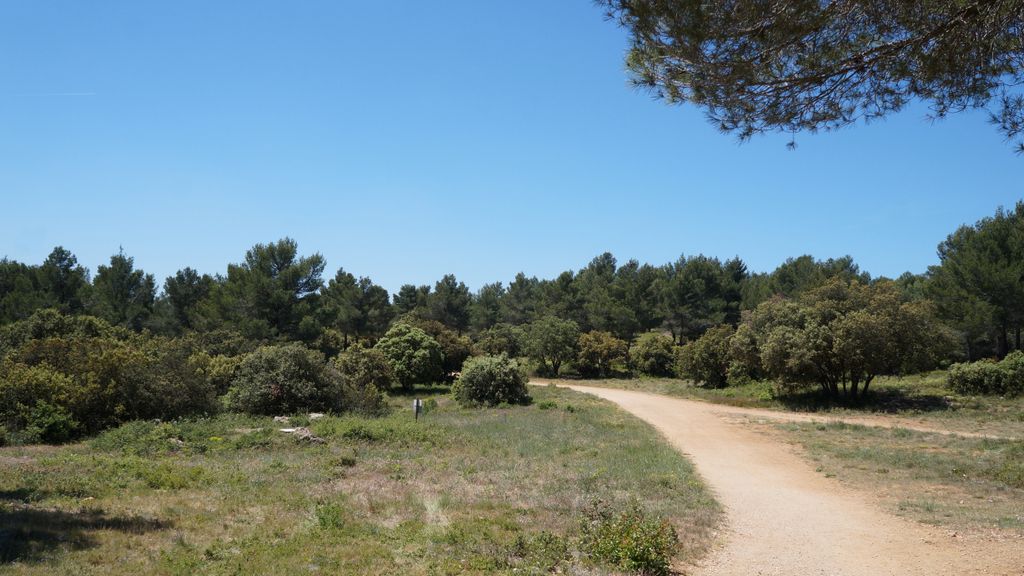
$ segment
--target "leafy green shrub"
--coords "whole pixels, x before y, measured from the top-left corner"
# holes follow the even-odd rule
[[[387,391],[398,384],[391,365],[383,352],[374,348],[365,348],[357,344],[339,355],[333,362],[335,368],[341,375],[347,384],[360,388],[372,387],[380,391]]]
[[[735,329],[727,325],[722,325],[708,330],[699,338],[684,345],[678,352],[677,371],[678,375],[713,388],[718,388],[726,385],[730,363],[730,341]]]
[[[580,336],[578,340],[578,351],[576,361],[576,368],[582,375],[590,377],[605,377],[611,374],[614,364],[626,363],[628,352],[628,343],[615,337],[610,332],[592,331]]]
[[[511,404],[529,404],[531,399],[527,390],[527,377],[517,362],[505,356],[483,356],[473,358],[467,361],[461,375],[452,388],[453,395],[461,406]]]
[[[675,352],[672,338],[663,334],[651,333],[645,333],[638,337],[630,352],[630,359],[636,369],[645,375],[654,376],[672,376],[675,362]]]
[[[43,401],[64,411],[74,424],[71,429],[81,433],[92,433],[128,420],[157,418],[170,419],[187,415],[214,412],[217,408],[217,391],[208,378],[209,357],[198,353],[191,341],[184,339],[156,338],[145,335],[91,335],[93,323],[84,323],[68,333],[26,339],[0,366],[0,416],[13,432],[28,425],[26,418],[37,402]]]
[[[657,576],[670,575],[670,562],[678,541],[675,529],[668,521],[651,517],[635,502],[625,510],[617,512],[598,500],[587,510],[581,523],[580,550],[595,560],[605,563],[617,569],[638,574]]]
[[[41,401],[35,403],[27,418],[27,425],[23,432],[25,442],[64,443],[75,437],[78,424],[64,408]]]
[[[382,352],[391,366],[395,376],[403,388],[410,389],[417,383],[430,383],[440,381],[443,377],[444,359],[441,347],[436,340],[421,329],[402,323],[396,323],[373,348]]]
[[[1002,360],[1001,365],[1006,371],[1006,381],[1004,385],[1004,394],[1014,396],[1024,394],[1024,352],[1018,350],[1010,353]]]
[[[948,382],[951,389],[962,394],[999,395],[1015,396],[1024,393],[1024,352],[1014,351],[1008,355],[1000,362],[986,360],[970,363],[960,363],[952,365],[949,370]]]
[[[12,438],[16,436],[23,442],[39,441],[40,437],[24,437],[17,433],[27,428],[33,419],[33,410],[37,404],[59,405],[60,400],[66,397],[73,386],[71,379],[45,365],[33,366],[13,363],[8,361],[0,365],[0,421],[11,434]]]
[[[244,357],[237,369],[237,375],[226,397],[226,403],[230,409],[251,414],[286,414],[304,411],[340,411],[344,408],[342,380],[335,370],[328,367],[321,353],[306,348],[300,344],[288,344],[262,347]]]
[[[384,414],[389,410],[384,392],[390,389],[397,383],[391,366],[382,352],[360,346],[354,346],[334,359],[333,365],[343,381],[343,393],[346,409],[363,415],[376,416]]]

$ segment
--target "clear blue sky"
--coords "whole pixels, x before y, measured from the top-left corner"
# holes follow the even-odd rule
[[[301,1],[175,2],[5,0],[0,6],[0,256],[38,264],[56,244],[71,249],[92,271],[120,247],[161,280],[186,264],[208,273],[222,272],[253,244],[293,236],[304,253],[319,251],[327,258],[329,276],[340,266],[395,291],[404,283],[431,283],[451,272],[475,290],[485,282],[510,280],[519,270],[542,278],[582,266],[603,251],[660,265],[686,253],[742,257],[753,271],[769,271],[787,257],[808,253],[820,258],[849,254],[874,276],[921,270],[936,262],[935,247],[952,230],[1024,198],[1024,158],[1015,155],[981,113],[965,114],[931,125],[920,105],[882,122],[817,136],[800,135],[796,152],[785,149],[786,135],[762,137],[743,145],[715,131],[695,108],[672,108],[630,88],[622,62],[627,37],[588,0],[393,2]]]

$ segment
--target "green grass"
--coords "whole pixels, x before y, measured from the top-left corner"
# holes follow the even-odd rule
[[[1024,437],[1024,397],[1011,398],[959,395],[948,389],[945,370],[903,377],[881,377],[872,382],[868,398],[855,405],[832,401],[822,396],[818,390],[785,395],[771,382],[760,382],[717,389],[704,388],[684,380],[661,378],[586,380],[573,380],[566,383],[636,390],[741,407],[820,413],[838,417],[868,413],[898,415],[911,418],[922,425],[958,431],[976,432],[1019,439]]]
[[[483,410],[460,409],[445,396],[435,395],[436,406],[414,423],[405,398],[395,398],[396,412],[384,418],[330,417],[308,423],[312,431],[326,440],[322,445],[304,443],[278,431],[271,419],[235,416],[171,423],[133,423],[80,444],[58,447],[29,446],[0,449],[0,574],[238,574],[263,573],[440,574],[487,573],[543,574],[551,570],[611,574],[613,568],[593,565],[579,553],[579,532],[584,512],[596,497],[623,511],[637,501],[650,516],[670,519],[679,537],[677,559],[696,559],[705,552],[722,513],[686,461],[645,424],[597,399],[563,390],[537,388],[533,406]]]
[[[785,440],[799,444],[814,462],[819,472],[827,476],[835,477],[879,498],[884,506],[893,512],[920,521],[963,531],[1005,529],[1024,534],[1024,442],[966,438],[937,434],[926,434],[903,429],[883,429],[837,423],[824,424],[781,424],[776,426]]]

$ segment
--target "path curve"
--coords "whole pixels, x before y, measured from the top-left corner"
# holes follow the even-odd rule
[[[609,400],[654,426],[680,451],[688,455],[727,512],[727,535],[698,569],[698,573],[707,576],[946,576],[977,575],[1024,576],[1024,541],[1003,541],[951,538],[947,532],[880,512],[871,499],[819,474],[788,447],[728,418],[736,409],[720,410],[713,404],[634,391],[560,384],[565,387]]]

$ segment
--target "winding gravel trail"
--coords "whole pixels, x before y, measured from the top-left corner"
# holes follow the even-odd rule
[[[953,538],[946,532],[893,516],[878,510],[870,497],[847,488],[835,480],[824,477],[786,446],[729,417],[749,411],[735,408],[722,409],[707,403],[633,391],[570,385],[564,387],[604,398],[653,425],[679,450],[689,457],[727,512],[726,535],[696,572],[708,576],[953,576],[983,574],[1005,576],[1024,576],[1024,542]]]

